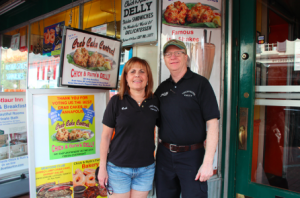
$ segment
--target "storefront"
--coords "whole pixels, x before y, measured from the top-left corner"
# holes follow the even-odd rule
[[[57,184],[63,184],[67,190],[77,192],[77,197],[83,189],[76,188],[71,184],[78,169],[83,172],[96,168],[99,161],[98,145],[100,141],[102,115],[110,96],[117,93],[117,89],[110,90],[106,89],[75,88],[60,86],[61,66],[61,51],[63,47],[63,31],[65,26],[121,40],[120,59],[112,68],[121,76],[122,69],[127,60],[134,56],[146,59],[151,67],[154,80],[154,89],[170,75],[163,61],[162,47],[167,40],[175,38],[186,43],[190,70],[204,76],[209,80],[215,92],[221,113],[219,142],[214,161],[214,174],[208,183],[209,197],[300,197],[299,166],[300,157],[299,100],[300,85],[299,46],[300,29],[297,9],[300,5],[298,1],[268,0],[199,0],[181,1],[181,5],[194,12],[198,10],[206,10],[205,17],[185,17],[179,22],[168,16],[170,6],[174,6],[179,1],[157,0],[136,1],[126,0],[103,1],[105,0],[51,1],[26,2],[5,13],[0,16],[3,25],[0,29],[1,40],[0,57],[1,64],[0,111],[0,197],[10,197],[29,192],[29,179],[31,197],[42,194],[43,188],[48,185],[47,189],[55,189]],[[89,135],[87,139],[66,145],[57,141],[54,134],[59,133],[57,129],[68,121],[69,132],[75,129],[85,129]],[[80,150],[80,143],[86,146],[88,150]],[[156,197],[154,192],[150,192],[149,197]],[[85,104],[82,108],[73,104]],[[79,113],[73,115],[70,108]],[[61,117],[55,117],[62,112]]]

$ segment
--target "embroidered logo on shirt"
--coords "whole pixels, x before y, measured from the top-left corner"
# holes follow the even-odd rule
[[[127,107],[123,107],[120,109],[124,110],[127,110]]]
[[[168,92],[164,92],[166,93],[163,93],[159,96],[161,97],[169,95],[168,94]]]
[[[158,107],[155,106],[155,105],[151,105],[149,106],[150,110],[152,110],[156,112],[160,111],[159,110]]]
[[[187,90],[188,91],[184,91],[182,94],[186,97],[191,97],[195,96],[195,93],[193,91]]]

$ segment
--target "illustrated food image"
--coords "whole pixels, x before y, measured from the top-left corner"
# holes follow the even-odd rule
[[[56,139],[60,141],[65,141],[76,140],[81,138],[88,139],[90,138],[89,132],[87,131],[82,131],[79,129],[73,129],[69,134],[69,131],[67,129],[63,128],[64,129],[59,129],[56,134]]]
[[[190,3],[186,4],[182,2],[178,1],[168,6],[167,6],[167,7],[164,13],[164,17],[166,21],[166,22],[174,24],[185,25],[187,25],[193,23],[215,23],[214,27],[218,27],[221,26],[221,17],[220,13],[213,11],[211,7],[200,3],[194,4]],[[191,26],[194,27],[200,27],[204,26],[199,25],[197,26]],[[211,28],[211,25],[207,26]]]
[[[87,50],[84,48],[78,48],[80,49],[76,49],[76,50],[73,57],[74,62],[79,65],[85,67],[87,67],[87,62],[89,58],[89,54]]]
[[[192,9],[188,11],[187,17],[187,21],[194,23],[211,22],[213,22],[212,21],[214,17],[215,16],[213,11],[212,10],[209,6],[205,6],[200,3],[197,3]]]
[[[73,183],[74,187],[77,186],[95,186],[96,182],[95,181],[95,170],[93,169],[86,168],[83,172],[79,169],[77,169],[75,170],[75,174],[73,174]]]
[[[59,129],[56,134],[56,139],[60,141],[68,141],[69,133],[67,129],[63,128],[64,129]]]
[[[44,38],[45,44],[51,43],[52,44],[54,43],[55,39],[55,31],[54,29],[50,29],[50,31],[48,28],[47,32],[44,33]]]
[[[112,68],[113,61],[108,58],[103,58],[105,57],[101,54],[97,52],[89,52],[84,48],[80,48],[76,50],[73,56],[71,55],[67,55],[67,60],[68,58],[69,63],[74,63],[80,66],[94,70],[98,70],[103,71],[111,70]]]
[[[179,1],[178,1],[173,4],[170,4],[166,9],[164,16],[167,22],[177,24],[185,24],[185,19],[187,14],[189,10],[185,3],[183,3]]]
[[[38,198],[62,198],[71,197],[72,193],[72,190],[69,188],[71,188],[73,184],[74,183],[70,181],[70,182],[56,184],[55,182],[47,183],[36,187],[37,197]]]

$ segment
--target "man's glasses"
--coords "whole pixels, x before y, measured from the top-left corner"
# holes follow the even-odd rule
[[[174,52],[170,52],[164,53],[164,56],[170,58],[173,54],[174,53],[175,56],[178,57],[182,55],[180,54],[185,54],[185,52],[181,51],[176,51]]]
[[[104,184],[105,187],[109,195],[112,195],[113,193],[113,191],[112,186],[111,188],[108,184]]]

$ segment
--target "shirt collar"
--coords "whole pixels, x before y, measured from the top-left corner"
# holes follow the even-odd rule
[[[127,90],[124,92],[124,97],[126,95],[130,97],[131,97]],[[154,94],[151,95],[147,98],[145,99],[152,99],[154,96]]]
[[[187,79],[192,77],[193,73],[190,69],[191,68],[187,67],[187,70],[185,74],[182,78],[183,79]],[[174,82],[171,75],[170,76],[168,80],[171,82]],[[180,78],[179,82],[181,80]]]

